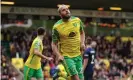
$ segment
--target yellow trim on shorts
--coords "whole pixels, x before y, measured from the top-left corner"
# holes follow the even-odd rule
[[[28,80],[28,74],[30,69],[29,67],[26,73],[26,80]]]

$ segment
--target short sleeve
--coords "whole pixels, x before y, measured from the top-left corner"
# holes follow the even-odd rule
[[[59,39],[59,35],[58,31],[54,28],[52,30],[52,40],[53,42],[57,42]]]
[[[84,29],[83,30],[84,26],[84,25],[82,21],[80,19],[80,31],[81,33]]]
[[[88,58],[89,57],[89,53],[91,53],[87,50],[86,50],[83,55],[84,58]]]
[[[41,44],[40,45],[39,41],[35,41],[35,43],[33,45],[34,49],[39,49],[39,48]]]

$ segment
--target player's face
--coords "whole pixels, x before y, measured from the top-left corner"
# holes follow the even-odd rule
[[[43,36],[44,39],[46,35],[46,31]]]
[[[44,34],[44,38],[46,35],[46,31]]]
[[[69,19],[71,15],[70,11],[67,7],[63,7],[60,11],[60,16],[64,19]]]

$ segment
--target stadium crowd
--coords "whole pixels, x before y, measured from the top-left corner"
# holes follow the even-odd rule
[[[101,36],[97,35],[97,36],[86,36],[86,40],[89,37],[90,39],[88,40],[92,41],[93,40],[97,42],[96,53],[95,65],[94,70],[94,76],[93,74],[94,80],[122,80],[120,79],[126,80],[127,78],[130,80],[132,80],[133,78],[133,43],[130,41],[125,41],[127,42],[122,41],[120,36],[117,36],[116,35],[115,40],[107,40],[105,37],[107,36]],[[28,56],[29,52],[28,53],[32,41],[36,36],[37,35],[35,31],[35,29],[23,31],[24,30],[18,31],[6,30],[6,29],[1,31],[1,42],[2,40],[1,50],[2,56],[1,65],[2,74],[1,72],[2,78],[2,80],[9,80],[9,78],[12,80],[14,80],[16,74],[12,71],[11,71],[10,66],[7,65],[10,64],[6,62],[8,61],[9,63],[11,58],[14,58],[19,55],[19,57],[24,59],[24,63]],[[43,65],[44,73],[45,78],[50,78],[50,75],[47,74],[47,71],[45,74],[45,69],[47,69],[49,70],[52,66],[56,65],[56,60],[55,56],[52,52],[51,45],[51,34],[52,33],[48,32],[46,37],[45,37],[43,42],[44,46],[44,52],[43,50],[44,55],[51,56],[55,58],[54,62],[47,62],[44,60],[42,61]],[[7,59],[7,55],[10,59],[8,60]],[[13,74],[11,74],[7,72],[11,72]],[[47,65],[47,68],[46,67]]]

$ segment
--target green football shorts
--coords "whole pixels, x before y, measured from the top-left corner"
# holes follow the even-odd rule
[[[31,80],[31,78],[35,78],[39,79],[44,80],[43,77],[43,73],[41,68],[39,69],[35,69],[27,67],[29,66],[24,66],[24,80]]]
[[[84,78],[83,73],[83,69],[82,58],[83,57],[79,56],[72,58],[70,58],[65,56],[64,58],[66,65],[65,65],[67,68],[69,72],[68,74],[70,74],[70,76],[76,75],[77,74],[79,76],[80,80],[83,80]]]

